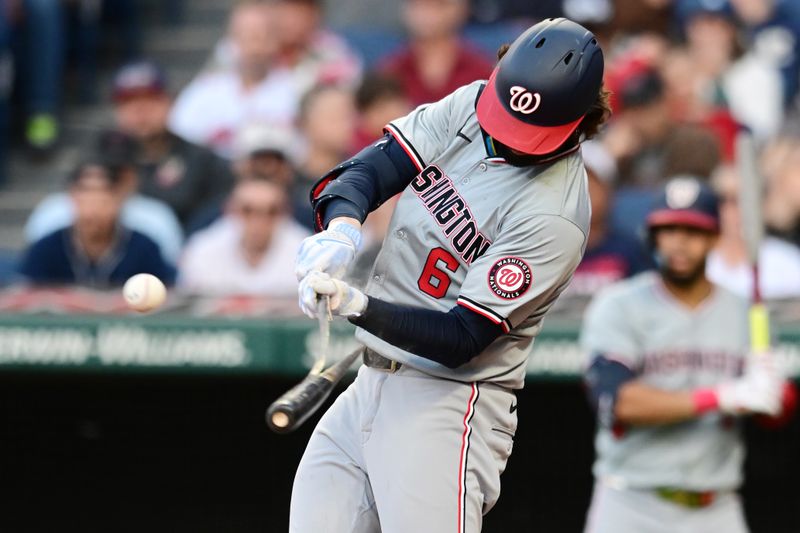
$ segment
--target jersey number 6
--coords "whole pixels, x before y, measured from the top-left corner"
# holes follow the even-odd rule
[[[443,248],[434,248],[429,254],[426,261],[421,275],[418,281],[418,286],[421,291],[437,299],[442,298],[446,293],[451,283],[448,272],[453,273],[457,271],[459,265],[458,261],[453,255]]]

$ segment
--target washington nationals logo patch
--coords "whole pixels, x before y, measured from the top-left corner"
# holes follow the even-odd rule
[[[510,300],[518,298],[528,290],[532,282],[532,273],[528,264],[524,261],[515,257],[505,257],[495,262],[489,271],[488,276],[488,284],[493,293],[499,297]]]

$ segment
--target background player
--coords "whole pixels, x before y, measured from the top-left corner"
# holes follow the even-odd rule
[[[585,533],[746,532],[747,528],[736,491],[742,482],[743,442],[735,416],[756,413],[776,415],[782,410],[781,399],[784,384],[771,355],[748,356],[747,302],[709,281],[705,275],[706,257],[715,244],[719,230],[718,200],[712,191],[693,178],[677,178],[670,181],[647,219],[649,238],[659,265],[659,272],[649,272],[615,285],[598,295],[587,310],[580,343],[591,356],[586,378],[591,399],[599,418],[596,440],[595,489]]]
[[[297,261],[301,308],[313,316],[318,296],[329,295],[333,314],[349,317],[358,327],[356,337],[365,344],[364,363],[354,384],[334,402],[313,433],[297,473],[292,495],[290,530],[296,532],[408,532],[477,531],[499,495],[499,478],[511,451],[517,416],[514,390],[523,386],[527,359],[545,313],[568,283],[584,251],[590,218],[586,176],[579,150],[581,140],[594,134],[608,115],[607,93],[601,90],[604,57],[592,33],[566,19],[550,19],[530,28],[505,52],[487,84],[479,81],[459,89],[435,104],[425,105],[387,126],[385,137],[326,175],[312,191],[317,227],[327,229],[303,242]],[[364,294],[339,280],[360,244],[360,224],[369,212],[402,190],[390,228]]]

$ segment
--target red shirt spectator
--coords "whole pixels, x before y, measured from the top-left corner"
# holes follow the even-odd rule
[[[418,62],[418,56],[413,47],[407,48],[387,58],[382,69],[385,73],[393,76],[400,80],[409,99],[414,105],[437,101],[462,86],[470,83],[478,79],[488,79],[494,65],[486,59],[486,55],[467,43],[462,42],[458,49],[456,58],[441,85],[434,86],[426,82]]]
[[[469,2],[465,0],[404,0],[400,6],[409,41],[406,47],[386,60],[382,69],[385,73],[396,77],[402,82],[408,98],[415,105],[437,101],[458,88],[479,79],[488,79],[493,67],[489,59],[475,48],[464,42],[460,35],[469,15]]]

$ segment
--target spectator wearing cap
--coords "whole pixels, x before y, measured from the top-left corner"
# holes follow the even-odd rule
[[[234,168],[237,176],[242,177],[253,175],[258,175],[287,187],[291,187],[294,181],[294,166],[297,160],[299,151],[297,136],[293,130],[283,127],[272,127],[259,123],[254,123],[246,126],[238,132],[235,147],[235,155]]]
[[[123,66],[114,77],[113,97],[116,128],[136,140],[138,147],[135,159],[139,175],[139,194],[160,200],[170,206],[185,229],[190,225],[194,216],[201,212],[211,203],[225,196],[231,190],[233,178],[228,163],[205,148],[186,140],[169,129],[167,121],[172,104],[163,71],[154,62],[142,61]]]
[[[293,267],[295,257],[301,243],[310,233],[295,222],[289,214],[287,189],[279,183],[255,175],[240,178],[227,204],[224,216],[190,238],[180,264],[179,285],[192,293],[218,295],[252,295],[287,298],[296,296],[297,282]]]
[[[612,283],[652,268],[652,264],[640,240],[629,232],[623,232],[613,226],[610,219],[613,196],[613,168],[595,140],[582,144],[582,151],[587,170],[589,195],[591,202],[590,230],[585,252],[583,258],[576,271],[568,289],[570,295],[589,296]]]
[[[26,252],[19,269],[20,274],[30,283],[40,285],[55,285],[76,284],[97,288],[120,286],[130,277],[138,273],[148,273],[156,276],[170,286],[174,281],[176,271],[163,258],[158,246],[146,236],[125,226],[119,218],[125,195],[123,174],[118,166],[97,158],[79,164],[69,178],[69,193],[74,206],[74,221],[70,226],[58,230],[33,243]]]
[[[677,83],[684,65],[678,65],[680,59],[671,53],[666,54],[666,61],[671,62],[668,76],[653,66],[665,57],[662,52],[646,59],[636,54],[622,55],[607,71],[607,82],[612,93],[613,118],[598,146],[603,148],[617,175],[617,183],[622,187],[651,187],[676,174],[689,173],[707,177],[719,161],[721,145],[729,146],[736,128],[732,119],[725,120],[706,104],[702,106],[692,99],[691,89],[688,95],[680,90],[689,83]],[[647,205],[642,204],[639,210],[644,214]],[[734,127],[724,128],[723,123]]]
[[[395,77],[402,82],[407,96],[414,105],[437,101],[458,88],[479,79],[487,79],[491,73],[493,65],[487,57],[462,39],[460,34],[469,16],[469,0],[402,0],[402,16],[409,39],[408,45],[385,60],[382,66],[384,72]]]
[[[270,127],[262,123],[254,123],[246,126],[237,133],[233,151],[235,158],[232,164],[237,180],[255,177],[272,181],[294,192],[296,173],[295,167],[298,155],[297,137],[293,130],[280,127]],[[308,191],[304,190],[291,195],[289,212],[302,224],[313,230],[312,217]],[[195,217],[193,226],[188,229],[188,233],[192,234],[207,227],[223,215],[227,196],[214,203],[200,216]]]
[[[169,121],[172,131],[191,141],[212,148],[216,153],[231,159],[236,132],[246,124],[257,121],[273,126],[292,126],[297,108],[297,91],[292,73],[284,68],[279,68],[279,43],[275,5],[255,0],[240,1],[233,9],[228,28],[228,38],[231,44],[234,68],[208,71],[200,74],[178,96]]]
[[[636,185],[653,185],[663,177],[660,166],[661,148],[673,125],[671,121],[662,79],[658,72],[645,62],[640,61],[635,57],[621,60],[607,72],[609,88],[612,92],[612,105],[614,112],[612,119],[602,139],[602,146],[615,166],[619,185],[623,186]]]
[[[710,280],[747,299],[752,293],[753,279],[743,234],[741,214],[739,206],[739,184],[741,180],[735,166],[721,166],[712,178],[712,183],[720,198],[720,236],[717,246],[707,258],[706,273]],[[759,288],[763,297],[769,299],[787,298],[800,296],[800,249],[792,244],[772,236],[768,236],[763,239],[759,251]]]
[[[171,264],[176,264],[182,248],[183,234],[180,224],[172,209],[162,201],[138,194],[138,173],[134,160],[136,146],[134,141],[124,134],[108,130],[99,136],[96,153],[120,172],[120,189],[124,197],[120,218],[122,225],[145,235],[157,244],[164,258]],[[71,225],[75,217],[74,203],[68,193],[62,192],[48,195],[36,206],[29,217],[25,227],[25,235],[27,243],[33,243],[53,232]]]

